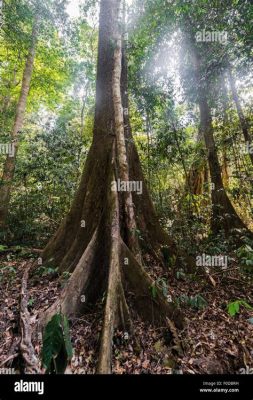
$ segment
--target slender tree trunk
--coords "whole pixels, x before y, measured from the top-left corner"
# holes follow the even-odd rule
[[[0,190],[0,227],[4,227],[8,214],[12,184],[14,176],[18,149],[18,140],[19,132],[22,128],[24,119],[27,100],[28,95],[33,71],[36,45],[38,29],[38,19],[36,15],[33,26],[31,39],[31,43],[26,62],[24,71],[23,76],[20,95],[17,105],[15,118],[13,127],[11,133],[11,140],[14,147],[14,154],[7,155],[4,166]]]
[[[207,152],[211,181],[212,216],[211,221],[211,229],[213,233],[217,233],[223,230],[226,235],[231,235],[231,231],[236,230],[245,230],[249,235],[253,235],[246,227],[242,220],[238,216],[230,200],[227,195],[223,185],[221,171],[214,139],[214,131],[213,129],[211,113],[207,98],[208,88],[205,80],[202,75],[202,66],[200,57],[193,39],[191,41],[191,48],[196,77],[198,102],[200,111],[200,128],[204,139]],[[234,231],[235,234],[238,231]]]
[[[204,184],[206,183],[205,178],[205,166],[206,162],[200,162],[200,160],[203,156],[203,151],[202,147],[198,148],[196,158],[192,164],[190,168],[190,170],[187,175],[187,181],[185,187],[185,192],[188,193],[188,192],[193,195],[199,195],[203,194],[204,190]],[[203,141],[202,133],[199,130],[196,142],[197,145],[200,145]]]
[[[150,138],[151,130],[151,125],[149,116],[149,112],[147,110],[146,112],[146,126],[147,144],[147,155],[148,173],[148,179],[149,189],[150,187],[151,176],[150,161],[150,146],[151,142]]]
[[[6,85],[6,86],[8,89],[8,94],[2,98],[2,103],[0,107],[0,113],[4,115],[9,107],[11,99],[11,90],[18,84],[16,81],[16,73],[17,75],[16,65],[13,72],[13,76],[12,80],[8,81],[8,82]]]
[[[247,121],[243,112],[239,97],[232,72],[230,65],[228,68],[228,76],[231,90],[233,99],[236,107],[237,112],[245,142],[249,147],[250,148],[252,144],[252,140],[251,136],[249,132],[248,125]],[[250,150],[249,154],[251,161],[252,165],[253,163],[253,155],[251,151]]]
[[[85,125],[84,127],[85,117],[85,111],[86,103],[88,99],[89,85],[88,81],[85,86],[85,91],[83,96],[82,99],[81,113],[80,118],[80,133],[82,138],[82,134],[83,136]]]
[[[225,188],[229,186],[229,182],[228,163],[227,155],[226,142],[227,137],[226,133],[228,128],[228,97],[226,84],[224,75],[222,75],[221,78],[220,82],[221,94],[222,110],[223,124],[223,136],[222,157],[222,176]]]

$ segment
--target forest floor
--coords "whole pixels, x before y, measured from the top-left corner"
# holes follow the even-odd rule
[[[182,272],[178,274],[170,268],[166,274],[160,267],[154,265],[147,270],[159,282],[168,282],[168,292],[172,299],[181,299],[180,306],[186,321],[184,330],[177,333],[181,341],[181,348],[171,344],[171,335],[167,327],[156,328],[152,325],[143,323],[136,314],[132,314],[135,337],[126,332],[115,331],[113,346],[113,372],[117,374],[141,374],[145,373],[162,374],[236,373],[242,373],[241,368],[253,368],[253,326],[252,321],[253,311],[244,307],[240,307],[240,312],[233,317],[228,314],[227,305],[231,302],[237,300],[244,300],[249,304],[253,304],[252,282],[247,275],[240,272],[235,257],[234,265],[226,270],[216,269],[209,278],[204,272],[193,275]],[[19,340],[19,307],[20,289],[24,260],[36,255],[28,254],[18,255],[14,253],[5,253],[0,258],[0,282],[1,286],[0,299],[0,367],[11,367],[18,370],[17,359],[6,361],[9,357],[14,357],[17,352]],[[71,321],[71,337],[74,350],[74,356],[67,372],[74,374],[94,374],[95,370],[99,347],[99,338],[102,327],[103,307],[102,301],[80,318]],[[46,309],[59,295],[66,281],[67,276],[61,278],[48,269],[40,267],[30,271],[29,288],[29,310],[34,323],[38,313]],[[35,348],[39,355],[41,349],[41,341],[34,337]],[[191,300],[199,296],[201,301],[199,305],[193,304]],[[131,304],[131,293],[127,301]]]

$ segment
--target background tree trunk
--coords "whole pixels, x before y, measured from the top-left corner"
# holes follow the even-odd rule
[[[244,115],[237,90],[231,68],[229,65],[228,70],[228,76],[231,90],[233,99],[235,104],[238,116],[245,141],[246,145],[251,146],[252,142],[251,135],[249,134],[248,125],[247,121]],[[253,156],[252,152],[249,152],[249,156],[252,164],[253,164]]]
[[[19,132],[22,128],[24,119],[27,100],[28,95],[33,71],[35,54],[38,31],[38,18],[39,17],[35,16],[35,20],[33,26],[31,39],[31,43],[26,62],[24,71],[23,76],[20,95],[17,105],[15,119],[13,127],[11,133],[11,140],[14,147],[14,155],[7,155],[4,165],[3,173],[1,181],[0,194],[0,227],[4,227],[7,219],[10,200],[11,190],[13,180],[15,171],[17,153],[18,149],[18,140]]]
[[[185,192],[188,193],[188,192],[193,195],[202,195],[204,191],[204,187],[207,182],[206,181],[206,175],[205,171],[206,167],[206,162],[199,161],[202,160],[203,156],[203,151],[202,147],[198,149],[196,158],[193,162],[188,173],[188,178],[185,187]],[[196,141],[196,144],[199,145],[203,143],[203,139],[202,132],[199,130]]]
[[[226,148],[227,144],[227,140],[228,138],[226,132],[227,134],[228,125],[229,121],[228,116],[228,96],[225,78],[224,73],[221,77],[220,81],[221,95],[222,108],[223,126],[223,136],[222,157],[222,175],[223,181],[225,188],[229,186],[229,178],[228,165],[227,150]]]
[[[201,59],[193,39],[190,42],[197,85],[197,95],[200,112],[200,127],[205,143],[207,154],[212,187],[211,188],[212,209],[211,228],[212,232],[215,233],[222,231],[227,235],[231,234],[231,230],[236,229],[247,231],[248,235],[252,235],[243,222],[239,217],[226,193],[222,180],[222,175],[214,139],[214,132],[213,130],[211,113],[207,98],[208,88],[206,82],[202,75],[203,73],[202,68]]]

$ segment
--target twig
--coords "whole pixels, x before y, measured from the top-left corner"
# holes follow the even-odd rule
[[[18,355],[18,353],[15,353],[11,355],[0,364],[0,368],[4,366],[7,362],[17,357]]]

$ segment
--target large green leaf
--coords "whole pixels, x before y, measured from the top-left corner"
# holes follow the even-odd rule
[[[235,316],[239,311],[240,305],[238,301],[234,301],[236,302],[232,302],[228,304],[228,312],[230,316]]]
[[[72,347],[70,337],[69,327],[67,318],[61,314],[55,314],[52,318],[47,325],[45,329],[43,337],[42,360],[43,365],[46,369],[46,373],[64,373],[67,366],[72,357]]]
[[[234,316],[235,316],[238,312],[239,314],[240,306],[243,306],[247,309],[251,310],[253,309],[251,305],[249,305],[246,301],[242,300],[236,300],[236,301],[229,303],[228,306],[227,305],[229,315],[233,317]]]

